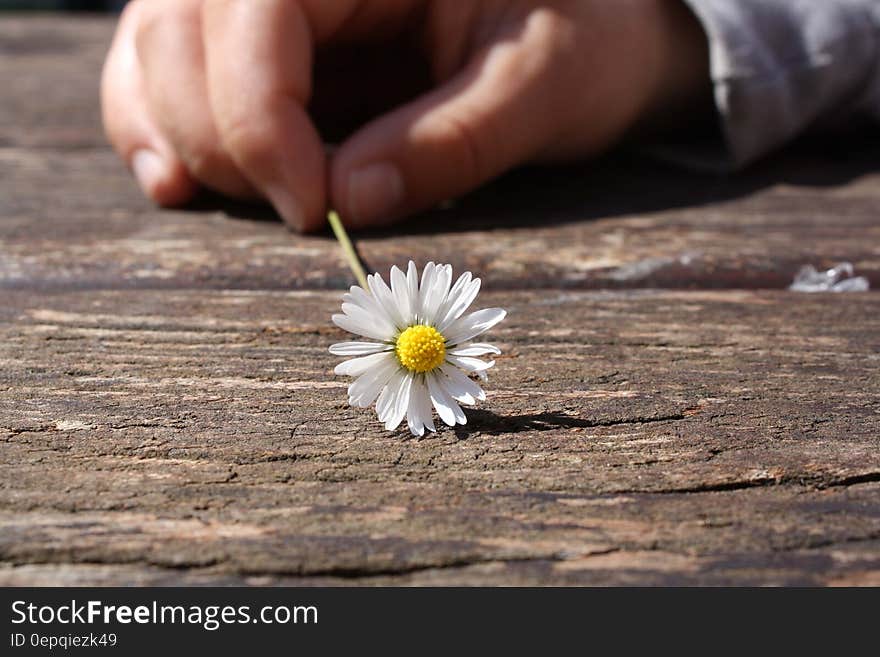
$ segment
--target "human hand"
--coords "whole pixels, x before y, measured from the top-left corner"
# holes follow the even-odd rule
[[[642,124],[664,124],[670,115],[695,103],[708,85],[706,44],[701,28],[679,0],[331,0],[135,0],[124,11],[101,78],[103,116],[109,139],[135,173],[145,193],[161,205],[183,204],[203,185],[233,197],[266,197],[290,226],[305,232],[322,228],[327,207],[336,207],[351,228],[379,225],[465,193],[519,164],[596,156]],[[315,124],[326,114],[342,115],[343,122],[367,121],[329,152]],[[425,78],[408,75],[424,61]]]

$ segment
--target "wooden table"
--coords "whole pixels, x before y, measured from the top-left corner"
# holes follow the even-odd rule
[[[185,211],[159,211],[144,200],[101,136],[96,96],[99,67],[113,27],[108,19],[7,18],[0,20],[0,415],[0,584],[678,584],[880,584],[880,298],[876,293],[807,295],[784,290],[802,264],[825,266],[845,259],[880,287],[880,142],[875,136],[799,147],[733,179],[695,176],[626,156],[567,170],[521,172],[443,211],[438,210],[387,233],[360,236],[367,263],[380,272],[408,259],[444,261],[484,277],[483,305],[505,305],[511,315],[491,336],[504,350],[488,387],[490,400],[469,414],[469,425],[420,440],[382,431],[372,412],[350,409],[327,346],[344,337],[329,321],[350,276],[330,236],[292,236],[266,210],[206,200]]]

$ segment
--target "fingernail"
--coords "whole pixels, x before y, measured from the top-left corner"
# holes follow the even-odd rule
[[[348,184],[348,204],[353,219],[357,221],[380,218],[396,209],[404,199],[404,184],[402,176],[397,167],[389,163],[377,163],[369,165],[350,174]]]
[[[266,188],[266,193],[276,210],[287,224],[295,230],[302,231],[305,225],[305,215],[301,205],[285,187],[272,185]]]
[[[154,196],[156,189],[160,185],[165,174],[165,167],[162,158],[154,151],[147,149],[142,149],[135,152],[132,157],[131,162],[132,169],[137,180],[142,190],[149,196]]]

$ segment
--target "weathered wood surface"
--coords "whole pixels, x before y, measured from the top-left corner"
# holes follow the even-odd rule
[[[158,211],[145,202],[102,141],[94,94],[101,57],[113,26],[105,20],[0,19],[0,295],[0,584],[880,584],[880,298],[876,294],[804,295],[781,291],[800,265],[848,260],[880,286],[880,179],[877,140],[797,149],[738,179],[700,178],[623,158],[579,171],[522,173],[453,207],[415,220],[397,232],[364,236],[361,250],[377,270],[408,258],[444,260],[484,276],[488,290],[480,303],[509,307],[512,315],[491,336],[505,351],[489,384],[490,401],[469,414],[469,425],[419,441],[381,431],[371,412],[349,409],[326,347],[343,335],[328,322],[348,277],[330,238],[291,236],[264,211],[207,200],[187,212]]]

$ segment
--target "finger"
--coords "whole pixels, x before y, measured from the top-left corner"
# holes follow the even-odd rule
[[[132,170],[140,186],[146,195],[161,205],[177,205],[188,201],[196,191],[196,184],[189,175],[183,163],[151,117],[135,49],[135,36],[144,2],[132,2],[123,13],[103,70],[101,84],[102,115],[106,133],[112,145]]]
[[[379,225],[453,197],[459,196],[531,157],[548,138],[548,82],[526,48],[513,47],[497,49],[476,59],[441,87],[367,125],[343,144],[334,157],[331,168],[331,200],[352,227]]]
[[[144,11],[138,26],[136,44],[148,101],[159,128],[183,161],[190,174],[204,185],[231,196],[254,196],[256,192],[222,148],[219,134],[215,126],[208,97],[201,26],[201,0],[153,0]]]
[[[287,223],[297,230],[315,230],[324,224],[326,205],[326,164],[322,141],[304,109],[311,94],[312,43],[309,27],[298,3],[288,0],[206,0],[203,9],[203,29],[210,101],[222,144],[246,178],[270,200]]]

